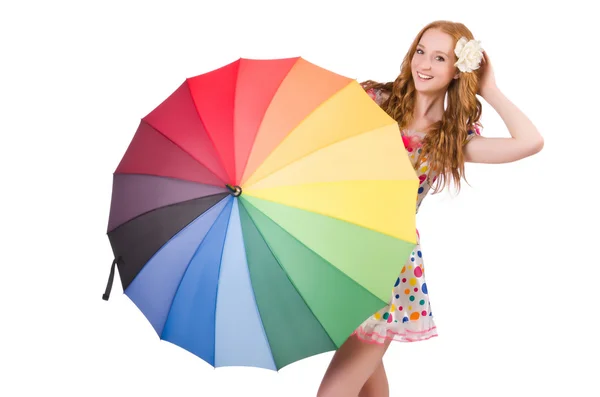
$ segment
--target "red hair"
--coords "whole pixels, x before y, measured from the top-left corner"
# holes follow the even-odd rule
[[[447,106],[441,120],[431,125],[428,129],[422,143],[422,151],[419,157],[426,156],[431,169],[438,173],[437,182],[433,192],[441,191],[449,183],[451,177],[456,187],[460,191],[460,181],[464,176],[464,156],[463,149],[470,133],[479,133],[479,120],[481,116],[482,106],[476,95],[479,85],[481,68],[469,73],[460,73],[460,77],[451,81],[447,91]],[[383,90],[389,94],[389,98],[382,103],[381,107],[392,117],[397,120],[401,129],[407,128],[412,122],[416,96],[416,92],[411,71],[411,62],[423,34],[430,29],[437,29],[451,36],[455,44],[462,36],[470,40],[475,37],[466,26],[460,23],[448,21],[435,21],[424,27],[415,38],[403,60],[400,73],[394,82],[380,83],[369,80],[362,84],[365,89],[375,88]],[[417,168],[421,162],[420,157],[416,164]]]

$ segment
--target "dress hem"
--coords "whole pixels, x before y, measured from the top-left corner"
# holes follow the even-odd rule
[[[374,330],[369,331],[363,326],[361,326],[353,332],[351,336],[355,335],[362,341],[368,343],[383,344],[387,341],[412,342],[424,341],[438,336],[436,325],[426,330],[418,331],[405,330],[404,332],[398,332],[387,329],[384,334],[381,333]]]

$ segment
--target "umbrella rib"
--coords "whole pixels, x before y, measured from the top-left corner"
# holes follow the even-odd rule
[[[201,197],[192,198],[187,200],[181,201],[175,203],[169,204],[155,208],[142,213],[120,224],[112,229],[107,231],[107,233],[111,233],[132,221],[136,220],[138,218],[146,215],[152,212],[162,209],[170,207],[179,205],[185,203],[187,203],[205,198],[219,196],[224,195],[223,199],[228,198],[226,197],[230,195],[223,193],[217,193]],[[199,216],[201,216],[222,201],[221,199],[203,213]],[[194,221],[192,220],[188,225]],[[188,226],[186,225],[184,228]]]
[[[223,170],[227,176],[231,179],[231,178],[215,144],[203,120],[192,92],[189,84],[186,78],[186,86],[188,90],[193,103],[194,104],[194,108],[201,124],[206,132],[206,136],[210,142],[216,157]],[[238,73],[239,71],[239,63],[238,65]],[[227,183],[226,181],[223,182]],[[236,85],[237,87],[237,82]]]
[[[223,189],[223,192],[227,192],[225,185],[221,186],[222,185],[215,185],[208,183],[191,180],[173,176],[158,175],[146,173],[134,172],[114,172],[113,176],[118,175],[122,175],[145,176],[149,176],[157,178],[170,179],[174,180],[183,181],[187,183],[205,186],[218,187]],[[213,172],[209,170],[211,173]]]
[[[256,312],[259,319],[262,332],[262,334],[267,342],[267,344],[273,365],[273,366],[277,371],[277,364],[274,357],[271,344],[270,339],[267,333],[262,319],[262,315],[259,309],[256,296],[252,282],[252,278],[250,273],[249,262],[245,250],[245,242],[243,236],[243,229],[241,219],[241,214],[239,209],[239,205],[241,205],[241,200],[237,200],[238,206],[238,214],[240,215],[239,222],[242,235],[242,240],[244,255],[246,259],[246,269],[248,272],[248,281],[251,287],[251,292]],[[248,215],[259,233],[260,234],[258,228],[252,219],[249,214]],[[261,237],[264,239],[261,233]],[[267,246],[270,249],[271,248]]]
[[[216,331],[217,325],[217,311],[219,291],[220,279],[223,258],[223,254],[225,250],[225,244],[227,240],[227,235],[229,231],[229,224],[231,220],[231,216],[233,211],[233,202],[229,211],[229,215],[227,221],[227,225],[224,236],[223,241],[219,263],[219,269],[217,277],[217,283],[215,293],[215,309],[214,313],[213,322],[215,330],[215,334],[213,344],[213,351],[214,367],[216,368],[217,364],[216,355],[216,349],[217,335]]]
[[[291,203],[287,203],[264,197],[254,196],[251,192],[247,194],[251,198],[265,201],[276,204],[282,205],[299,210],[316,214],[343,222],[353,226],[357,226],[370,231],[397,239],[409,241],[384,231],[378,230],[373,227],[354,222],[348,219],[342,218],[338,215],[334,215],[329,213],[305,207],[301,207]],[[390,184],[393,183],[412,183],[417,184],[418,180],[414,181],[408,180],[391,180],[378,179],[374,180],[352,180],[352,182],[386,182]],[[316,183],[304,183],[296,185],[290,185],[296,187],[320,185],[333,185],[336,182],[320,182]],[[414,205],[416,206],[416,200]]]
[[[233,175],[230,175],[230,178],[234,184],[236,181],[236,127],[236,123],[235,123],[237,111],[237,97],[238,87],[240,79],[240,75],[242,58],[241,57],[238,61],[234,88],[233,93],[233,104],[231,125],[232,141],[232,145],[231,149],[232,153],[232,169]],[[226,174],[228,169],[225,169]]]
[[[172,309],[175,298],[177,295],[181,286],[182,282],[186,275],[188,271],[190,265],[192,261],[197,254],[200,249],[206,238],[211,232],[217,223],[218,218],[227,208],[227,204],[225,204],[222,210],[217,216],[202,240],[198,245],[190,258],[180,279],[168,309],[165,320],[165,324],[163,324],[163,328],[161,331],[160,337],[162,340],[162,335],[164,331],[164,326],[169,317],[170,313]],[[228,199],[230,197],[226,197],[222,200],[221,200],[211,207],[212,208],[223,201]],[[207,210],[199,217],[201,217],[206,214]],[[218,283],[217,286],[218,289]]]
[[[196,162],[204,167],[208,171],[225,184],[226,182],[218,175],[204,163],[197,159],[190,153],[181,146],[176,143],[159,129],[146,120],[142,119],[143,122],[147,124],[161,135],[171,143],[178,148]],[[220,157],[217,158],[220,160]],[[222,162],[219,163],[222,165]],[[213,145],[214,148],[214,142]],[[208,132],[207,135],[208,137]],[[212,139],[211,142],[212,144]]]
[[[243,177],[247,166],[251,156],[252,151],[254,150],[259,132],[260,132],[265,119],[266,115],[274,102],[274,100],[281,88],[283,84],[286,80],[289,75],[301,58],[297,56],[296,61],[288,71],[284,77],[280,82],[277,88],[271,97],[268,105],[262,115],[260,123],[259,123],[251,145],[247,157],[243,166],[241,169],[241,175],[239,176],[240,182]],[[234,137],[235,140],[235,134]]]

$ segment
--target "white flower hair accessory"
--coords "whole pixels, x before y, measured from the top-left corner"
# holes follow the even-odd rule
[[[478,69],[483,58],[483,50],[480,41],[474,40],[469,40],[463,36],[456,44],[454,52],[458,59],[455,65],[462,72],[471,72],[474,70]]]

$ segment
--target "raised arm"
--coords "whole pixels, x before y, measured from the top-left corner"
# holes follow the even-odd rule
[[[487,54],[485,56],[483,65],[484,71],[480,86],[480,95],[490,104],[503,120],[511,136],[510,138],[502,138],[475,136],[466,144],[464,153],[466,162],[496,164],[513,162],[538,153],[543,148],[544,140],[535,126],[521,110],[515,105],[497,88]]]

